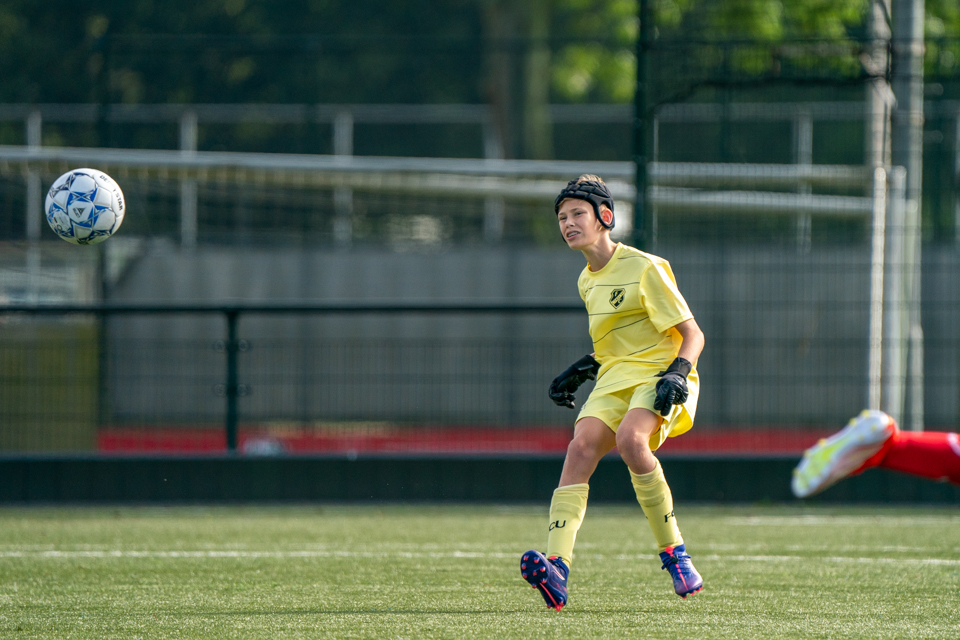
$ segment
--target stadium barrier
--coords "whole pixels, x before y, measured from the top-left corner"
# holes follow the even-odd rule
[[[140,503],[145,504],[299,502],[503,502],[548,504],[563,462],[557,457],[528,457],[422,456],[416,457],[364,456],[352,460],[341,457],[301,456],[282,458],[220,455],[182,458],[130,456],[114,457],[0,457],[0,504],[15,505],[62,503]],[[794,503],[789,484],[796,457],[734,458],[666,457],[661,460],[677,503]],[[876,469],[842,482],[810,500],[817,503],[899,503],[960,504],[960,487]],[[602,459],[591,480],[591,503],[637,503],[625,464],[613,457]]]
[[[211,305],[194,304],[10,305],[0,308],[6,332],[0,343],[0,451],[26,453],[60,452],[69,453],[198,455],[225,451],[256,455],[527,455],[563,456],[570,438],[574,414],[551,405],[544,392],[547,381],[589,347],[581,341],[562,337],[577,332],[584,312],[580,302],[533,301],[496,303],[472,301],[437,303],[338,302],[307,304]],[[806,425],[786,406],[778,422],[708,426],[664,446],[663,455],[760,456],[796,455],[841,422],[840,417]],[[437,337],[451,318],[457,320],[454,340]],[[823,404],[827,412],[843,416],[844,408]],[[379,339],[377,324],[391,330]],[[539,341],[515,336],[541,334]],[[344,332],[350,324],[359,338]],[[405,324],[407,337],[396,329]]]
[[[179,185],[181,243],[188,249],[197,245],[198,187],[217,189],[237,185],[238,211],[246,218],[252,217],[248,201],[290,198],[290,193],[324,191],[333,200],[330,230],[336,243],[348,245],[353,241],[357,198],[361,192],[390,202],[382,221],[366,220],[368,227],[397,227],[394,211],[411,197],[402,240],[431,242],[437,247],[447,240],[442,229],[456,211],[465,217],[451,225],[469,237],[502,238],[506,218],[514,225],[546,230],[538,205],[552,196],[565,178],[585,170],[606,175],[620,211],[617,238],[631,238],[634,164],[630,163],[402,158],[0,146],[0,174],[25,173],[35,177],[52,175],[77,164],[91,163],[147,193],[159,188],[169,195],[172,185]],[[862,404],[873,409],[882,406],[909,428],[922,429],[924,425],[922,348],[920,266],[921,257],[918,209],[906,202],[904,169],[802,164],[787,165],[688,163],[651,163],[649,195],[655,230],[651,244],[677,242],[688,245],[697,240],[693,227],[721,242],[741,227],[754,229],[760,219],[778,235],[793,226],[797,253],[809,254],[814,215],[832,235],[848,236],[868,254],[868,392]],[[287,215],[294,205],[279,214],[266,210],[262,218],[275,233],[283,220],[290,238],[302,238],[303,216]],[[443,206],[443,198],[470,203],[463,209]],[[424,198],[432,200],[431,208],[423,207]],[[508,211],[507,204],[527,212]],[[443,215],[423,215],[432,210]]]

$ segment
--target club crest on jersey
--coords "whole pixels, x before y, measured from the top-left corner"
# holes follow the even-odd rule
[[[617,288],[611,292],[609,301],[611,305],[615,308],[619,308],[624,301],[625,297],[625,290],[622,288]]]

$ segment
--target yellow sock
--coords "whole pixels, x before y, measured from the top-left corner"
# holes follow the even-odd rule
[[[666,481],[659,460],[657,464],[655,469],[649,473],[637,475],[631,471],[631,477],[638,501],[642,508],[661,552],[668,547],[674,547],[684,543],[676,522],[671,491]]]
[[[586,509],[589,487],[588,483],[581,483],[557,488],[553,495],[550,510],[550,521],[548,530],[547,557],[560,557],[569,568],[572,564],[573,550],[577,533],[582,523]]]

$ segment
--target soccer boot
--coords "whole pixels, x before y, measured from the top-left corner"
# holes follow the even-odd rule
[[[567,590],[566,586],[570,568],[559,558],[547,558],[541,553],[535,550],[530,550],[522,555],[521,562],[521,575],[532,587],[537,589],[548,606],[559,611],[567,604]]]
[[[659,554],[663,564],[662,569],[668,570],[673,580],[675,591],[682,599],[701,590],[703,586],[703,580],[692,563],[690,556],[685,551],[685,545],[681,544],[675,547],[667,547],[665,551]]]
[[[890,416],[880,411],[866,410],[855,417],[839,432],[819,442],[805,451],[802,459],[793,472],[791,487],[795,497],[804,498],[822,491],[842,479],[861,470],[865,462],[878,453],[884,445],[897,431],[896,423]]]

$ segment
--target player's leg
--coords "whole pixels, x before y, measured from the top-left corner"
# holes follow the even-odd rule
[[[890,444],[877,466],[938,481],[945,481],[960,485],[960,437],[957,433],[947,432],[916,432],[896,431],[890,439]]]
[[[645,408],[633,408],[628,412],[619,426],[616,439],[619,453],[629,468],[638,502],[643,510],[658,546],[664,569],[668,569],[673,580],[676,593],[684,598],[702,589],[703,580],[694,567],[686,550],[674,513],[672,494],[661,467],[650,446],[651,440],[660,443],[659,432],[664,423],[660,416]]]
[[[589,489],[589,480],[601,458],[615,446],[615,438],[612,430],[598,418],[588,416],[578,421],[575,427],[574,437],[569,444],[558,488],[554,492],[550,507],[547,550],[546,555],[532,549],[521,556],[521,576],[540,592],[547,606],[560,610],[567,602],[566,584],[572,562],[575,540],[585,514]]]
[[[901,432],[890,416],[882,412],[867,410],[853,418],[840,432],[819,442],[805,451],[803,458],[794,471],[792,489],[797,497],[807,497],[824,490],[844,478],[861,473],[865,470],[877,466],[936,480],[945,480],[960,484],[960,441],[956,434],[939,432]]]
[[[573,549],[577,533],[581,525],[585,513],[589,489],[589,481],[601,458],[612,450],[616,444],[614,432],[603,422],[596,417],[585,417],[577,422],[573,439],[569,443],[558,488],[554,492],[551,503],[548,530],[547,557],[560,557],[568,567],[572,565]]]
[[[598,465],[600,460],[616,446],[616,437],[614,431],[604,422],[600,419],[595,417],[583,417],[577,421],[574,431],[574,436],[568,446],[558,487],[563,487],[583,483],[587,483]]]
[[[842,430],[830,437],[822,440],[805,451],[802,459],[794,470],[791,485],[793,493],[800,498],[807,497],[823,490],[840,480],[877,464],[891,444],[892,437],[898,430],[891,416],[879,411],[864,411],[850,421]]]

